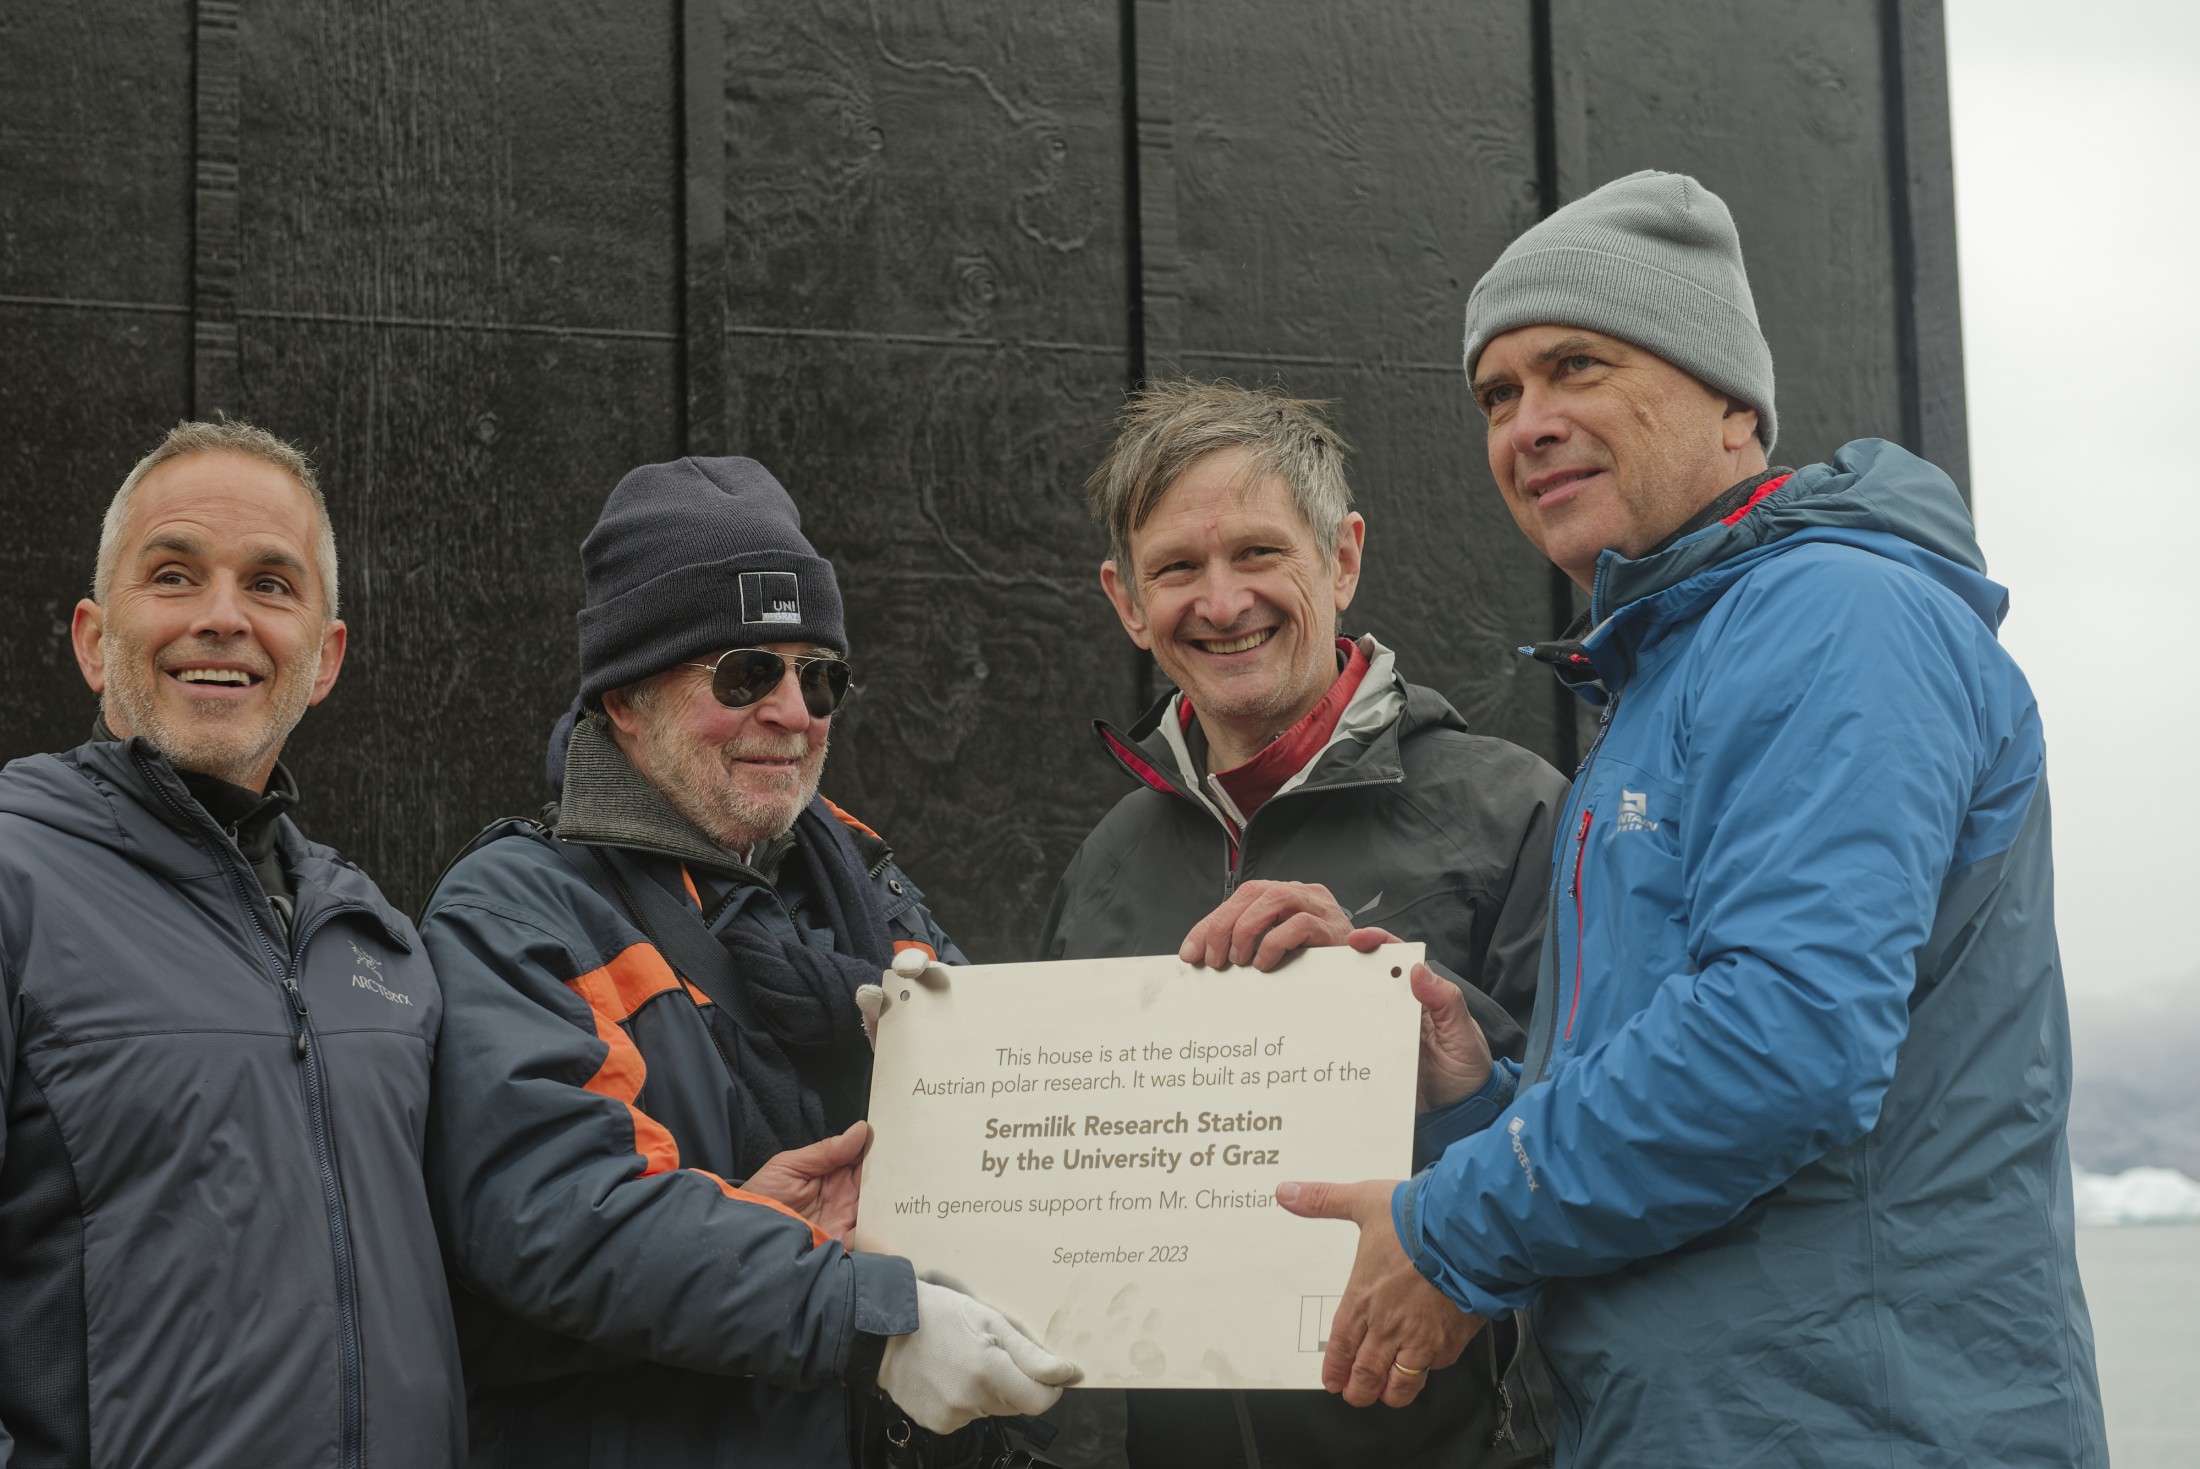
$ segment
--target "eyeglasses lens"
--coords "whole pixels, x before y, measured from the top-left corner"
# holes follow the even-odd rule
[[[715,666],[712,686],[714,696],[727,707],[745,708],[772,694],[784,676],[790,661],[780,655],[760,648],[729,651]],[[805,706],[813,717],[823,718],[832,714],[846,695],[852,674],[851,666],[844,660],[818,657],[800,660],[798,682]]]

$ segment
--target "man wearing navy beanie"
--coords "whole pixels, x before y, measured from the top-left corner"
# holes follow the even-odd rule
[[[803,537],[795,503],[755,460],[693,457],[640,467],[620,481],[583,546],[579,697],[553,737],[549,766],[560,796],[547,825],[514,821],[491,828],[437,885],[421,930],[448,995],[437,1058],[430,1178],[459,1292],[475,1462],[588,1465],[847,1464],[933,1432],[925,1462],[949,1469],[1002,1456],[1005,1417],[1042,1413],[1078,1373],[977,1300],[915,1278],[909,1261],[850,1249],[871,1057],[858,994],[903,954],[964,963],[876,832],[817,795],[833,715],[852,687],[849,643],[835,570]]]
[[[1529,651],[1602,714],[1561,818],[1534,1020],[1522,1064],[1460,1053],[1487,1081],[1455,1112],[1450,1147],[1413,1180],[1282,1185],[1287,1208],[1360,1224],[1359,1258],[1331,1332],[1324,1380],[1354,1403],[1408,1401],[1490,1316],[1526,1308],[1556,1389],[1560,1465],[1679,1469],[1732,1464],[2103,1469],[2107,1460],[2089,1320],[2078,1281],[2066,1123],[2071,1079],[2068,1023],[2054,927],[2050,825],[2041,716],[2023,675],[1996,637],[2009,592],[1988,578],[1966,503],[1947,475],[1892,442],[1863,437],[1794,472],[1766,465],[1775,436],[1772,367],[1727,206],[1692,177],[1638,172],[1565,207],[1514,241],[1476,285],[1466,308],[1465,362],[1496,487],[1527,538],[1588,595],[1588,612],[1566,636]]]

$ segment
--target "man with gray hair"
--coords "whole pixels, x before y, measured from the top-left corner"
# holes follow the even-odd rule
[[[106,512],[91,596],[75,608],[71,644],[101,708],[89,744],[11,762],[0,775],[0,1318],[0,1457],[16,1466],[156,1463],[450,1466],[463,1456],[456,1341],[423,1179],[423,1130],[441,998],[413,927],[357,868],[302,835],[290,815],[299,788],[277,757],[305,709],[329,694],[345,654],[333,533],[311,466],[293,446],[242,422],[182,423],[131,471]]]
[[[1136,784],[1089,836],[1062,879],[1040,943],[1044,959],[1114,957],[1176,950],[1189,962],[1271,968],[1308,941],[1340,941],[1356,921],[1412,923],[1451,982],[1427,974],[1416,987],[1436,1035],[1473,1036],[1470,1008],[1500,1054],[1518,1055],[1532,992],[1554,818],[1565,782],[1532,753],[1471,731],[1442,695],[1404,680],[1394,654],[1374,638],[1337,635],[1362,573],[1366,522],[1351,506],[1342,441],[1313,402],[1225,383],[1176,381],[1139,392],[1123,411],[1119,436],[1087,487],[1112,546],[1100,580],[1127,633],[1177,685],[1126,734],[1101,723],[1102,744]],[[1132,1465],[1504,1466],[1546,1463],[1548,1408],[1522,1367],[1518,1337],[1509,1321],[1411,1408],[1375,1419],[1316,1392],[1155,1391],[1130,1395],[1128,1452]],[[1466,1096],[1454,1068],[1423,1066],[1421,1107],[1434,1120]],[[1416,1145],[1433,1151],[1442,1137],[1423,1128]]]
[[[2026,679],[1995,637],[2009,594],[1988,578],[1966,505],[1948,476],[1892,443],[1863,438],[1796,472],[1767,466],[1775,436],[1774,374],[1727,207],[1693,178],[1646,171],[1612,182],[1533,227],[1503,253],[1468,299],[1465,357],[1496,485],[1526,536],[1589,594],[1589,612],[1568,636],[1533,651],[1603,715],[1559,828],[1557,889],[1526,1062],[1485,1064],[1469,1131],[1413,1180],[1280,1186],[1287,1208],[1360,1226],[1357,1261],[1330,1336],[1324,1382],[1354,1403],[1411,1393],[1399,1373],[1459,1351],[1485,1319],[1529,1306],[1560,1404],[1559,1463],[1657,1469],[1750,1463],[2092,1469],[2107,1464],[2089,1321],[2078,1281],[2067,1140],[2071,1050],[2055,935],[2044,735]]]

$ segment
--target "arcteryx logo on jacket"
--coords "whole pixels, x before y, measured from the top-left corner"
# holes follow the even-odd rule
[[[423,1185],[423,1141],[440,997],[413,930],[361,873],[281,819],[275,835],[296,903],[287,932],[242,856],[150,744],[130,740],[19,760],[0,772],[0,1293],[0,1459],[10,1466],[273,1465],[341,1469],[442,1469],[464,1457],[457,1354],[442,1264]]]
[[[1545,947],[1521,1090],[1497,1125],[1460,1142],[1395,1200],[1401,1235],[1423,1269],[1459,1304],[1484,1314],[1529,1303],[1562,1406],[1561,1463],[1653,1469],[1764,1462],[2065,1469],[2106,1463],[2089,1329],[2077,1282],[2065,1126],[2070,1080],[2066,1014],[2054,932],[2044,742],[2032,692],[1995,637],[2007,595],[1985,575],[1966,508],[1945,475],[1890,443],[1863,440],[1796,474],[1751,509],[1636,562],[1606,552],[1594,582],[1587,693],[1606,721],[1559,821]]]

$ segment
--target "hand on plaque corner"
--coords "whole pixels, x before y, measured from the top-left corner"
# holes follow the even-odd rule
[[[979,1417],[1042,1414],[1058,1400],[1063,1389],[1082,1378],[1081,1368],[1045,1349],[997,1311],[954,1288],[921,1280],[917,1281],[918,1330],[888,1339],[877,1375],[878,1386],[915,1422],[936,1433],[951,1433]]]
[[[1243,882],[1219,907],[1192,927],[1177,953],[1182,962],[1218,969],[1247,964],[1262,972],[1271,972],[1303,948],[1341,945],[1355,931],[1351,917],[1327,888],[1319,884],[1261,880]]]
[[[772,1155],[741,1185],[746,1192],[765,1196],[794,1210],[830,1237],[846,1240],[856,1225],[859,1200],[860,1164],[873,1136],[868,1123],[860,1120],[839,1135]]]
[[[1410,988],[1421,1009],[1416,1086],[1416,1110],[1419,1114],[1458,1103],[1478,1092],[1490,1077],[1494,1062],[1485,1035],[1469,1012],[1461,989],[1423,963],[1415,965],[1409,977]],[[1372,927],[1353,929],[1345,940],[1355,951],[1367,953],[1402,940],[1386,930]]]
[[[859,986],[854,996],[867,1042],[875,1051],[879,1020],[887,1000],[887,987],[919,980],[931,987],[943,983],[953,966],[941,964],[927,949],[913,945],[896,952],[890,968],[882,974],[881,984]]]
[[[1392,1221],[1391,1201],[1397,1180],[1368,1180],[1355,1183],[1279,1183],[1277,1202],[1299,1217],[1353,1222],[1361,1232],[1350,1277],[1331,1322],[1322,1369],[1323,1386],[1353,1406],[1366,1407],[1378,1401],[1395,1408],[1405,1407],[1426,1387],[1431,1373],[1453,1364],[1486,1321],[1457,1307],[1418,1272],[1400,1243]]]

